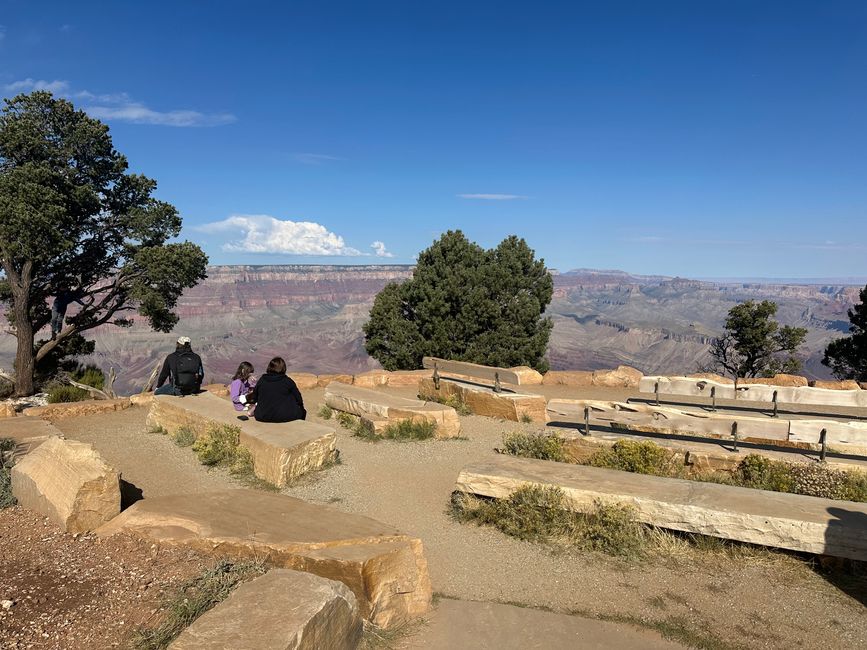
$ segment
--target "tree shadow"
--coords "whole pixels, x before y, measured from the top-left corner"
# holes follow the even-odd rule
[[[843,507],[829,507],[828,512],[833,518],[828,525],[825,538],[825,547],[830,555],[820,556],[814,566],[814,570],[830,583],[863,605],[867,606],[867,513],[849,510]],[[860,560],[853,557],[866,558]]]
[[[133,484],[125,480],[121,479],[120,481],[121,503],[121,512],[136,502],[144,498],[142,490]]]

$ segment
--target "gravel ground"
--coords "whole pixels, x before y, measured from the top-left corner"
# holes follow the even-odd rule
[[[338,445],[343,463],[286,489],[287,494],[376,518],[423,539],[435,591],[446,596],[466,600],[510,602],[591,616],[617,617],[684,626],[698,634],[726,640],[719,648],[850,648],[867,646],[867,617],[864,605],[794,557],[776,553],[747,559],[718,554],[678,551],[670,557],[631,564],[593,553],[558,553],[505,536],[494,529],[458,524],[447,517],[446,508],[457,474],[464,465],[492,453],[506,431],[533,427],[472,416],[462,418],[465,440],[431,441],[419,443],[365,442],[338,427]],[[57,423],[68,437],[91,442],[147,496],[203,490],[227,485],[231,480],[224,473],[206,470],[195,463],[191,451],[177,448],[166,437],[144,433],[145,409],[130,410]],[[304,392],[311,420],[323,422],[316,414],[325,392],[320,389]],[[413,389],[397,391],[409,397]]]
[[[136,538],[120,535],[103,540],[91,535],[70,535],[44,518],[19,507],[0,509],[0,601],[7,601],[0,608],[0,649],[91,650],[95,648],[129,647],[130,636],[137,627],[151,623],[157,615],[163,595],[211,565],[215,560],[185,550],[158,548]]]

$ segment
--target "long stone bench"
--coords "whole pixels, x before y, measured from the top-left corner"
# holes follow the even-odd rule
[[[867,422],[842,422],[827,420],[793,420],[778,418],[713,413],[704,411],[693,411],[643,404],[589,400],[551,399],[547,407],[549,415],[552,419],[562,416],[604,425],[616,429],[672,435],[685,435],[733,440],[735,432],[741,441],[816,449],[821,448],[822,443],[836,451],[854,454],[867,454]]]
[[[260,423],[252,419],[242,421],[230,402],[207,391],[196,395],[180,397],[158,395],[154,397],[147,419],[147,426],[160,427],[172,434],[184,426],[199,435],[215,425],[237,426],[240,430],[240,444],[251,452],[256,476],[278,487],[284,486],[306,472],[319,469],[336,459],[336,438],[334,428],[306,421],[295,421],[287,423]]]
[[[459,436],[461,431],[461,424],[455,409],[435,402],[424,402],[342,383],[334,382],[327,387],[325,395],[325,403],[333,409],[359,416],[373,432],[379,433],[385,428],[404,420],[432,422],[436,425],[435,438],[449,438]]]
[[[659,527],[810,553],[829,555],[863,561],[867,559],[867,504],[756,490],[725,485],[659,477],[585,466],[497,455],[487,460],[474,463],[461,470],[455,490],[485,497],[503,499],[522,486],[529,484],[561,488],[572,507],[579,511],[591,512],[596,502],[625,504],[633,507],[638,521]]]
[[[402,623],[425,613],[430,607],[432,591],[422,542],[375,520],[307,502],[284,495],[251,490],[237,489],[184,495],[149,498],[137,502],[96,532],[104,537],[125,531],[162,544],[182,546],[224,557],[260,559],[275,567],[299,570],[344,583],[355,594],[362,616],[383,627]]]
[[[773,403],[776,392],[776,403],[821,406],[861,407],[867,409],[867,390],[840,390],[800,386],[796,387],[766,385],[762,384],[739,384],[736,392],[733,384],[725,384],[708,379],[688,377],[644,376],[639,383],[639,392],[666,395],[701,397],[710,399],[712,389],[716,398],[767,403]]]
[[[355,650],[362,637],[362,621],[355,596],[344,584],[310,574],[284,569],[273,569],[264,575],[240,585],[223,601],[197,619],[169,646],[171,650],[301,650]]]

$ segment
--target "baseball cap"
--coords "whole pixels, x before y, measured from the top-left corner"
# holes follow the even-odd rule
[[[191,339],[186,336],[182,336],[177,339],[177,343],[180,345],[186,345],[191,343]]]

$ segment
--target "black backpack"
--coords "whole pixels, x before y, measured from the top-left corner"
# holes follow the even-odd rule
[[[176,375],[174,379],[174,386],[184,394],[190,394],[196,392],[199,388],[199,373],[201,366],[201,360],[198,355],[190,351],[186,351],[177,356],[176,367]]]

